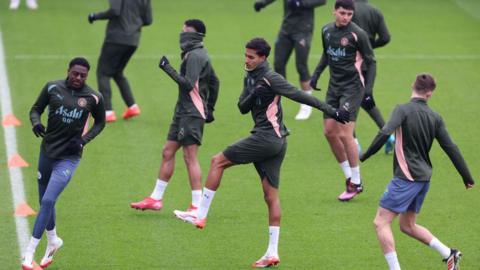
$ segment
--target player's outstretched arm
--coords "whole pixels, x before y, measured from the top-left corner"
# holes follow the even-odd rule
[[[191,91],[193,88],[193,84],[186,78],[182,76],[170,65],[169,60],[165,57],[167,56],[162,56],[159,63],[159,68],[163,70],[168,76],[178,84],[181,90],[186,91]]]
[[[122,4],[122,0],[110,0],[110,8],[107,10],[102,12],[94,13],[90,13],[88,16],[88,21],[91,23],[96,20],[107,20],[116,17],[120,16],[121,12]]]
[[[364,162],[365,161],[371,156],[378,152],[388,140],[390,136],[390,134],[386,134],[381,131],[383,130],[380,130],[377,134],[376,136],[369,147],[368,147],[367,151],[360,156],[360,161]]]
[[[393,111],[390,119],[378,133],[365,153],[360,157],[360,161],[364,162],[371,156],[378,152],[387,141],[389,137],[395,130],[397,128],[401,125],[405,115],[401,106],[397,106]]]
[[[335,108],[311,95],[306,94],[305,92],[298,89],[287,81],[280,75],[275,73],[271,75],[268,79],[264,79],[265,83],[262,87],[267,88],[271,88],[273,92],[286,97],[299,103],[305,104],[313,107],[324,112],[335,119],[335,120],[344,124],[349,121],[350,114],[347,109],[343,108]],[[262,91],[262,89],[256,89],[256,92]]]
[[[43,126],[41,122],[41,116],[47,106],[49,101],[49,97],[48,94],[49,88],[55,87],[55,85],[50,85],[47,83],[43,88],[40,93],[37,99],[31,108],[29,115],[30,115],[30,120],[33,128],[34,127],[39,125]],[[34,130],[34,132],[37,137],[41,134],[37,135]]]
[[[467,165],[457,145],[453,142],[446,129],[443,121],[440,117],[437,124],[436,138],[444,152],[447,154],[457,170],[462,177],[464,184],[467,189],[472,188],[475,183],[471,175]]]
[[[262,9],[266,7],[268,5],[275,1],[276,0],[258,0],[256,1],[255,1],[254,5],[254,9],[257,13],[258,12]]]
[[[328,59],[325,54],[326,53],[323,53],[318,65],[317,66],[313,74],[312,75],[310,82],[310,86],[315,90],[321,90],[317,85],[319,79],[321,75],[325,69],[328,65]]]

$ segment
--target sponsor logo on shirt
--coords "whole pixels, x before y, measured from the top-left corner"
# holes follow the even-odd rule
[[[69,124],[73,122],[73,121],[81,118],[83,113],[83,109],[79,111],[75,108],[72,110],[70,110],[66,108],[63,106],[62,106],[57,109],[56,108],[55,114],[61,116],[63,122]]]
[[[332,57],[330,58],[334,61],[338,61],[341,58],[346,56],[346,52],[345,48],[333,48],[330,46],[329,46],[326,53]]]

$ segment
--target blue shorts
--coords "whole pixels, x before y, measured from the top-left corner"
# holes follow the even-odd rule
[[[406,180],[396,177],[394,177],[389,184],[382,197],[380,201],[380,206],[393,212],[398,213],[403,213],[407,212],[412,211],[419,213],[424,200],[427,193],[429,189],[430,181],[412,181]]]

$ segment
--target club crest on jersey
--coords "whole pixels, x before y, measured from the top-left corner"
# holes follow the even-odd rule
[[[349,42],[347,38],[345,37],[343,37],[340,42],[342,46],[347,46]]]
[[[79,98],[77,102],[78,106],[82,107],[82,108],[86,106],[87,104],[87,102],[85,98]]]

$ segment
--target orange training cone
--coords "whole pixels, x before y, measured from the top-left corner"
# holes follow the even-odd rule
[[[8,162],[8,167],[28,167],[29,165],[20,155],[16,154],[14,154],[10,159]]]
[[[4,118],[2,124],[4,126],[20,126],[21,124],[21,122],[12,114],[7,114]]]
[[[14,215],[16,216],[20,216],[24,217],[36,215],[36,213],[26,202],[22,202],[16,207]]]

